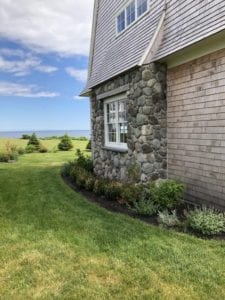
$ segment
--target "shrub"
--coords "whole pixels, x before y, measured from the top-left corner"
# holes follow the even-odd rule
[[[27,146],[33,146],[34,151],[32,152],[37,151],[38,151],[40,147],[40,142],[37,137],[35,133],[33,133],[30,138],[28,142]]]
[[[164,181],[161,181],[158,185],[155,183],[150,184],[150,196],[153,202],[162,210],[167,209],[171,209],[182,202],[183,198],[184,190],[184,186],[182,183],[172,180],[168,180]]]
[[[84,169],[89,172],[93,172],[93,163],[91,158],[89,157],[85,157],[83,153],[79,150],[81,149],[77,149],[76,154],[77,158],[75,160],[75,164],[80,167]]]
[[[86,186],[86,182],[90,175],[87,171],[81,168],[74,168],[73,173],[75,176],[74,175],[76,186],[79,188],[85,188]]]
[[[166,211],[160,212],[158,214],[158,222],[164,226],[168,227],[172,227],[177,226],[181,223],[180,222],[177,216],[176,210],[172,211],[172,213],[171,214],[168,210],[164,210]]]
[[[104,194],[107,200],[115,200],[115,201],[121,198],[122,188],[123,187],[121,183],[114,181],[106,181],[105,183],[104,190]]]
[[[128,172],[127,170],[128,177],[131,183],[132,182],[138,182],[140,180],[141,174],[141,169],[139,164],[135,163],[131,164],[128,168]]]
[[[151,216],[156,214],[158,212],[158,208],[155,203],[154,204],[151,200],[144,198],[142,198],[142,199],[133,203],[134,207],[134,209],[133,210],[138,213],[138,214]]]
[[[47,147],[41,144],[39,148],[39,153],[47,153],[48,151]]]
[[[69,162],[67,163],[66,163],[62,166],[61,171],[61,175],[65,177],[70,177],[71,175],[72,167],[74,166],[74,162]]]
[[[89,140],[87,146],[86,145],[86,150],[91,150],[92,149],[91,146],[91,140]]]
[[[62,138],[59,144],[58,145],[58,149],[61,151],[68,151],[72,149],[73,148],[73,144],[71,139],[66,133]]]
[[[26,153],[31,154],[29,153],[34,153],[36,151],[36,147],[33,145],[27,145],[25,149]]]
[[[121,192],[121,196],[122,198],[125,202],[133,204],[133,203],[138,201],[142,198],[143,190],[144,192],[144,187],[143,185],[127,184],[125,185],[124,185],[122,190]]]
[[[20,147],[17,149],[18,154],[20,155],[24,155],[26,152],[26,150],[24,148]]]
[[[96,195],[101,196],[105,195],[106,180],[104,179],[99,178],[95,180],[93,191]]]
[[[197,207],[195,210],[187,212],[186,214],[187,220],[186,222],[189,227],[198,232],[203,234],[204,235],[212,235],[221,233],[225,231],[225,215],[213,209],[209,209],[209,208],[204,207],[199,209]]]
[[[0,153],[0,162],[8,162],[10,159],[10,157],[8,153]]]
[[[96,178],[91,174],[90,173],[89,177],[87,177],[85,184],[85,189],[89,191],[93,191],[95,183]]]

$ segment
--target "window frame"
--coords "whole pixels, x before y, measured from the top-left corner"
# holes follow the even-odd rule
[[[150,9],[150,0],[147,0],[147,10],[139,16],[138,17],[137,4],[138,0],[129,0],[118,12],[116,16],[115,22],[116,24],[116,37],[119,36],[131,27],[136,23],[148,13]],[[134,1],[135,3],[135,20],[128,25],[127,24],[127,7]],[[122,31],[118,31],[118,18],[123,11],[124,11],[125,19],[125,27]]]
[[[118,103],[123,101],[127,103],[127,98],[125,93],[119,95],[104,99],[103,101],[104,107],[104,136],[105,138],[104,143],[105,147],[111,148],[124,150],[128,150],[128,148],[127,143],[122,143],[120,142],[120,138],[119,117],[118,119],[119,114],[118,107]],[[116,127],[116,142],[110,142],[109,139],[108,123],[107,116],[107,105],[114,102],[116,102],[116,123],[115,121]],[[126,124],[128,124],[128,122],[126,119]],[[126,110],[126,115],[127,113],[127,108]]]

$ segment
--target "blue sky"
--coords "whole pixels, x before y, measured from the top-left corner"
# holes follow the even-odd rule
[[[89,100],[78,96],[85,84],[87,72],[91,27],[91,20],[93,5],[93,0],[64,0],[63,2],[47,0],[19,0],[15,1],[9,0],[0,0],[0,131],[21,130],[90,129],[90,107]]]

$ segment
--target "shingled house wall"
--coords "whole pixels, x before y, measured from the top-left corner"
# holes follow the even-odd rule
[[[172,69],[168,70],[168,88],[167,92],[168,110],[168,173],[170,178],[178,178],[187,184],[187,200],[211,203],[219,205],[225,206],[225,49],[195,60]]]

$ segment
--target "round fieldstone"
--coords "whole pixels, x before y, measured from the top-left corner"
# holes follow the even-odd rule
[[[156,139],[154,139],[152,143],[153,148],[154,150],[158,150],[160,147],[160,141]]]
[[[151,79],[152,74],[150,70],[146,69],[144,71],[143,69],[142,75],[142,79],[145,81],[149,81],[147,80]]]
[[[142,148],[142,152],[146,154],[147,153],[151,153],[153,150],[151,145],[144,143],[146,144],[143,144],[141,148]]]

